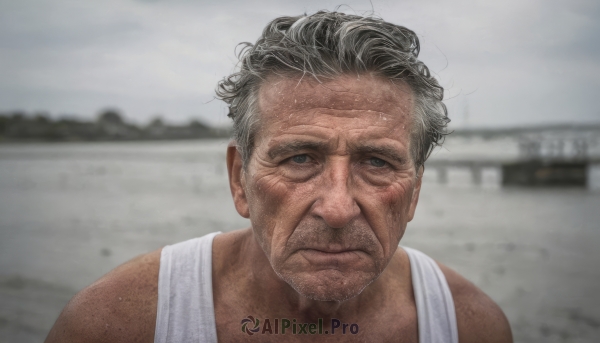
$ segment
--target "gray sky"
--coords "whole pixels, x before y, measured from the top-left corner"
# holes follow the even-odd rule
[[[213,98],[213,90],[219,79],[233,71],[235,63],[234,48],[241,41],[255,41],[266,23],[277,16],[310,13],[320,9],[332,10],[341,2],[327,1],[257,1],[65,0],[0,0],[0,110],[48,111],[54,116],[68,114],[93,119],[102,108],[111,107],[121,109],[127,118],[143,123],[160,114],[170,122],[183,122],[194,117],[219,125],[228,123],[225,106]],[[422,44],[421,56],[446,89],[447,103],[454,126],[486,127],[573,122],[577,123],[600,122],[600,106],[596,105],[600,92],[600,0],[553,0],[453,1],[419,0],[394,1],[372,0],[375,13],[388,21],[403,25],[417,32]],[[361,14],[371,10],[370,1],[346,1],[342,11]]]

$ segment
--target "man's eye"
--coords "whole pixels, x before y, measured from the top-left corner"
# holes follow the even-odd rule
[[[304,155],[297,155],[292,157],[291,160],[296,163],[301,164],[308,162],[309,157],[307,155],[303,154]]]
[[[384,167],[386,164],[387,163],[383,160],[375,157],[371,157],[369,161],[370,164],[375,167]]]

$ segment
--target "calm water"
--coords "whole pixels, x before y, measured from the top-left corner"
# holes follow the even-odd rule
[[[217,230],[228,231],[247,226],[248,222],[236,214],[229,193],[224,159],[226,141],[188,142],[0,145],[0,305],[0,342],[41,342],[62,308],[73,294],[119,264],[139,254],[176,242]],[[496,188],[492,179],[489,187],[477,188],[460,181],[439,186],[429,177],[424,185],[416,218],[409,226],[402,244],[420,249],[457,270],[484,290],[502,307],[509,318],[517,342],[596,342],[600,336],[600,198],[600,192],[574,189],[537,190]]]

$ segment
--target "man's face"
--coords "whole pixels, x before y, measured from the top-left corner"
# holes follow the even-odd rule
[[[238,193],[234,189],[234,200],[239,213],[250,218],[254,234],[276,273],[299,293],[312,299],[326,301],[342,301],[357,295],[380,275],[394,254],[408,222],[412,219],[418,199],[420,184],[409,150],[413,97],[408,85],[400,85],[369,75],[353,76],[347,75],[320,84],[309,77],[303,79],[275,78],[267,80],[259,92],[260,127],[246,171],[240,172]]]

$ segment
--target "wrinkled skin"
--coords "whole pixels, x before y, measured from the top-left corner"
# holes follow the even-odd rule
[[[312,79],[270,78],[259,90],[260,127],[252,155],[245,169],[238,163],[239,187],[234,179],[232,187],[235,205],[240,215],[251,219],[254,235],[277,275],[303,296],[318,301],[343,301],[356,296],[380,275],[393,257],[407,224],[413,217],[418,199],[422,169],[417,170],[410,156],[410,134],[413,104],[413,94],[406,84],[395,84],[367,74],[343,76],[319,83]]]

